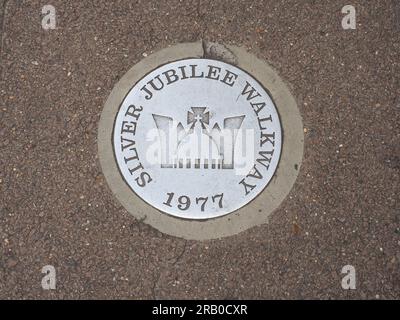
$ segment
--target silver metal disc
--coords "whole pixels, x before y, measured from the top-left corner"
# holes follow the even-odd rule
[[[244,206],[256,197],[266,186],[272,178],[279,162],[282,142],[281,126],[277,110],[269,94],[257,80],[241,69],[221,61],[206,59],[185,59],[163,65],[150,72],[134,85],[121,104],[114,123],[113,136],[114,155],[121,174],[128,185],[139,197],[162,212],[185,219],[210,219],[228,214]]]

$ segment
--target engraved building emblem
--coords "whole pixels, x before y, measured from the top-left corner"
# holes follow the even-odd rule
[[[199,169],[234,169],[234,163],[235,141],[238,132],[246,115],[230,117],[224,119],[222,127],[217,123],[210,127],[210,112],[208,112],[206,107],[193,107],[187,113],[187,128],[184,127],[181,122],[177,123],[171,117],[155,114],[152,115],[160,135],[162,160],[166,161],[161,164],[161,168],[184,168],[188,169],[192,168]]]

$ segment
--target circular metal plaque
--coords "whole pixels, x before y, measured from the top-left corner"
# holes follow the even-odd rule
[[[141,222],[148,224],[167,234],[190,239],[205,240],[233,235],[254,226],[268,222],[269,216],[285,199],[294,184],[301,166],[303,150],[303,125],[296,101],[286,85],[275,71],[265,62],[239,47],[205,42],[176,44],[149,55],[131,67],[114,87],[107,100],[101,115],[98,131],[99,158],[104,175],[114,195],[127,211]]]
[[[279,162],[282,141],[280,120],[274,102],[260,83],[248,73],[232,65],[221,61],[206,59],[184,59],[163,65],[150,72],[134,85],[123,101],[116,116],[113,133],[113,143],[116,161],[123,178],[132,190],[146,202],[161,211],[177,217],[189,219],[209,219],[228,214],[246,205],[264,189],[271,179]]]

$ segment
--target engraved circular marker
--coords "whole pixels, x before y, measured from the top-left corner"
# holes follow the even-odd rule
[[[115,160],[123,178],[132,191],[147,203],[166,214],[185,219],[207,219],[219,217],[235,211],[252,201],[271,181],[279,162],[282,143],[282,131],[279,116],[274,102],[268,92],[255,78],[245,71],[233,65],[218,60],[191,58],[167,63],[154,69],[136,82],[123,100],[115,117],[112,138]]]
[[[278,208],[290,192],[301,169],[304,139],[302,119],[295,98],[277,72],[265,61],[237,46],[200,41],[173,45],[148,55],[129,68],[114,86],[103,108],[98,129],[98,153],[103,174],[113,195],[140,224],[145,223],[166,234],[193,240],[214,239],[233,235],[255,226],[267,223],[272,212],[283,213]]]

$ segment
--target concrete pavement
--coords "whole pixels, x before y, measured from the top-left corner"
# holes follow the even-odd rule
[[[23,298],[107,298],[151,299],[156,298],[272,299],[289,298],[356,299],[399,299],[400,285],[399,146],[400,72],[398,4],[389,0],[373,1],[351,0],[357,12],[357,30],[343,30],[341,9],[348,1],[170,1],[60,1],[9,1],[2,2],[0,112],[0,296],[4,299]],[[203,39],[241,46],[271,64],[290,87],[296,99],[303,119],[305,136],[303,164],[295,185],[288,197],[273,214],[269,223],[228,238],[209,241],[189,241],[165,235],[132,217],[113,197],[102,175],[97,154],[97,127],[102,108],[115,83],[144,56],[174,43],[198,41]],[[56,9],[57,29],[43,30],[41,24],[41,7],[51,3]],[[342,290],[341,271],[344,265],[354,265],[357,277],[357,290]],[[53,264],[57,273],[57,290],[43,290],[41,268]]]

